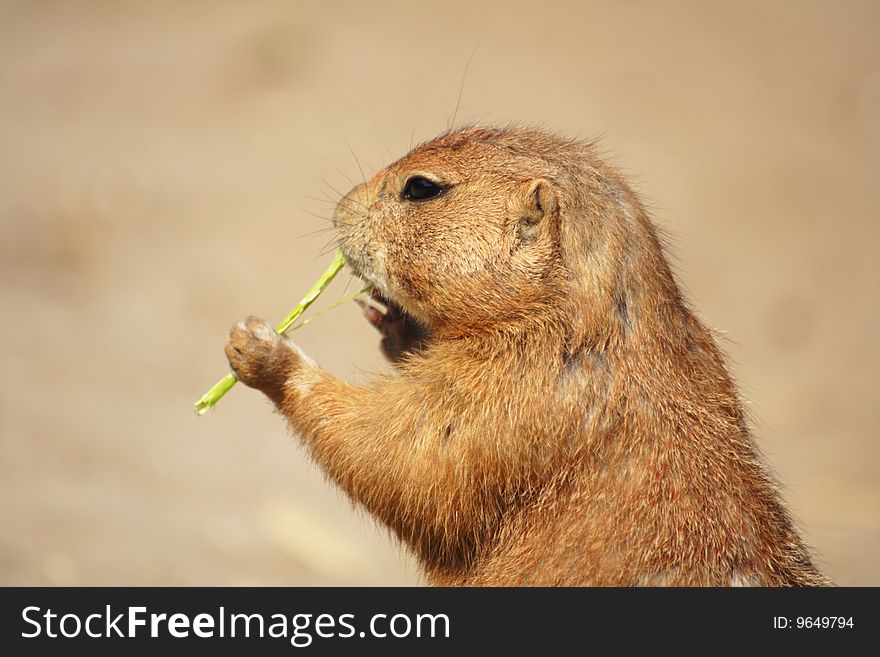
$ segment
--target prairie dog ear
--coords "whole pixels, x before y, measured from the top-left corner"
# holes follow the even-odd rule
[[[523,218],[537,223],[545,217],[553,216],[557,209],[557,202],[555,193],[547,180],[543,179],[535,179],[527,183],[524,192],[524,214]]]
[[[546,219],[551,219],[557,214],[558,206],[556,194],[549,182],[544,179],[534,179],[524,184],[520,189],[519,207],[518,230],[520,241],[530,241],[536,238],[541,232]]]

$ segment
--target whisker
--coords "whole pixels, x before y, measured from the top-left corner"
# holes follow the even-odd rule
[[[304,233],[295,236],[290,239],[294,240],[298,240],[316,236],[323,235],[336,230],[336,228],[331,226],[329,227],[325,227],[317,230]]]
[[[339,203],[335,200],[332,200],[326,197],[322,198],[311,196],[303,196],[304,199],[314,202],[320,203],[325,206],[335,207]]]
[[[451,119],[447,126],[447,132],[451,131],[455,123],[463,94],[463,91],[467,75],[469,68],[479,46],[479,39],[473,49],[466,64],[460,84],[457,102]]]
[[[345,142],[357,165],[361,175],[364,185],[366,185],[366,178],[364,174],[364,171],[359,160],[354,151],[350,143],[346,140]]]
[[[330,223],[332,226],[333,219],[316,213],[300,206],[296,206],[296,209],[301,212],[303,212],[324,222]]]
[[[336,171],[346,179],[351,186],[353,188],[357,186],[357,182],[356,184],[345,172],[340,169],[336,169]]]
[[[345,284],[342,293],[343,297],[346,294],[348,289],[354,278],[350,273],[348,280]]]
[[[334,237],[324,244],[319,251],[319,256],[321,257],[325,256],[334,251],[338,248],[338,239],[335,235]]]
[[[324,179],[322,177],[322,182],[332,191],[338,195],[340,202],[345,199],[346,195],[341,193]],[[356,203],[365,210],[370,209],[360,201],[356,199],[347,199],[351,202]]]

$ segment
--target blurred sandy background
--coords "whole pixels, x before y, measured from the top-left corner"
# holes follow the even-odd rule
[[[418,584],[413,562],[377,527],[325,483],[260,395],[236,388],[208,418],[194,418],[191,403],[226,370],[222,349],[229,324],[247,313],[281,318],[326,265],[324,227],[334,199],[361,175],[350,148],[370,173],[448,126],[471,53],[456,123],[521,121],[587,136],[605,134],[605,148],[637,181],[661,226],[672,232],[679,279],[707,323],[726,332],[731,363],[755,416],[756,432],[823,567],[839,584],[880,584],[880,406],[878,402],[880,299],[880,2],[439,2],[107,2],[0,2],[0,523],[0,584]],[[382,367],[375,336],[352,303],[299,332],[297,341],[331,372],[353,379]],[[346,274],[324,298],[340,297]]]

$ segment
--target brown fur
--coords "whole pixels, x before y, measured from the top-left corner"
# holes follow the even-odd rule
[[[384,332],[405,341],[415,326],[420,339],[391,352],[398,355],[398,374],[351,386],[321,371],[297,349],[252,317],[233,328],[226,354],[241,380],[269,394],[327,475],[396,534],[419,558],[432,585],[821,585],[829,581],[816,570],[753,444],[739,398],[711,333],[693,315],[682,298],[645,209],[618,172],[601,161],[591,145],[530,129],[468,129],[447,134],[420,146],[349,193],[336,209],[342,247],[354,271],[376,286],[401,330]],[[406,181],[418,173],[447,187],[438,198],[416,202],[400,197]]]

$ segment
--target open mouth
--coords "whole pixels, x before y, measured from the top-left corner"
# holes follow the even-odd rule
[[[386,356],[393,361],[399,360],[407,354],[421,351],[430,338],[430,331],[418,320],[410,315],[396,303],[381,293],[375,286],[371,285],[365,299],[361,299],[360,303],[368,322],[376,328],[382,336],[381,347]]]

